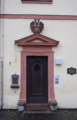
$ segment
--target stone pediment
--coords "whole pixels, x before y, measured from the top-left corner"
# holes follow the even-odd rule
[[[57,41],[53,39],[40,34],[34,34],[29,36],[15,41],[15,44],[16,42],[18,46],[36,46],[34,45],[38,46],[40,45],[47,46],[57,46],[59,42],[60,41]]]

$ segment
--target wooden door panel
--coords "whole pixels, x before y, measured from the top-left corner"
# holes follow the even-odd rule
[[[44,74],[44,70],[42,70],[42,66],[40,63],[39,66],[37,62],[35,65],[35,63],[30,67],[33,68],[30,72],[31,77],[30,78],[31,83],[30,84],[31,92],[30,90],[31,94],[32,95],[36,95],[34,94],[40,95],[44,95],[44,90],[45,92],[44,88],[45,90],[44,85],[44,78],[45,80],[44,76],[45,72]],[[36,70],[35,68],[36,66],[40,67],[38,69],[40,70]]]
[[[48,82],[47,77],[47,70],[48,72],[47,67],[47,65],[48,61],[47,63],[48,58],[46,57],[27,57],[27,102],[30,103],[35,103],[33,102],[37,103],[41,103],[44,102],[44,103],[46,102],[47,104],[48,96],[48,89],[47,80]]]

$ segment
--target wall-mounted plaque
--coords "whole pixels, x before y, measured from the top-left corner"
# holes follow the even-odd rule
[[[71,68],[67,68],[67,74],[74,75],[72,74],[76,74],[76,69],[72,67]]]

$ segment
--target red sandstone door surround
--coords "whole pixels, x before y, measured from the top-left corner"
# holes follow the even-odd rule
[[[54,85],[54,52],[52,51],[52,47],[57,46],[59,42],[60,41],[57,41],[47,37],[40,34],[33,34],[33,35],[23,38],[19,40],[15,41],[16,42],[18,46],[22,46],[23,48],[23,50],[21,52],[21,75],[20,82],[21,80],[20,89],[20,96],[19,101],[27,103],[27,57],[30,56],[47,56],[48,58],[48,104],[50,101],[54,101],[55,100]]]

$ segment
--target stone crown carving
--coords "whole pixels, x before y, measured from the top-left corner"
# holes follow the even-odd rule
[[[36,34],[41,32],[43,30],[44,26],[44,25],[41,21],[40,23],[40,19],[34,19],[34,21],[32,21],[30,25],[31,29],[33,32],[34,33]]]

